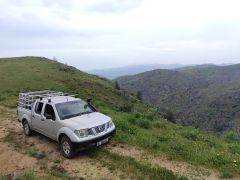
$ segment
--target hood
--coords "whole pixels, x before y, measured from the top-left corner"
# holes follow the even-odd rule
[[[110,121],[111,119],[111,118],[101,113],[97,112],[93,112],[93,113],[83,115],[75,117],[68,119],[62,120],[62,124],[63,122],[64,124],[72,129],[85,129],[95,127],[99,125],[101,125]]]

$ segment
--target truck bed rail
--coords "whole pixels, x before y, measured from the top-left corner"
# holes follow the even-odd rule
[[[72,96],[76,96],[74,95],[68,95],[68,93],[59,92],[57,91],[44,90],[42,91],[27,92],[21,93],[19,94],[18,103],[18,107],[19,107],[31,110],[32,108],[33,103],[37,100],[35,99],[43,98],[47,98],[59,96],[66,96],[64,95]]]

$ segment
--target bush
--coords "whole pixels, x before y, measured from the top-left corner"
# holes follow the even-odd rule
[[[226,171],[224,171],[221,176],[220,178],[228,179],[233,178],[233,176],[230,172]]]
[[[234,132],[228,132],[225,136],[225,140],[229,143],[234,143],[239,142],[239,139],[236,133]]]
[[[162,135],[158,137],[158,141],[161,142],[165,142],[170,140],[170,137],[166,136],[162,136]]]
[[[148,129],[151,128],[151,124],[148,120],[142,119],[138,121],[138,126],[142,128]]]
[[[137,95],[137,97],[141,102],[142,100],[142,93],[139,91],[138,90],[136,97]]]
[[[119,90],[120,90],[120,87],[118,82],[116,80],[114,83],[116,89]]]
[[[209,162],[212,162],[214,166],[218,167],[222,167],[230,163],[225,159],[225,158],[223,154],[217,154],[211,158]]]
[[[135,127],[129,126],[131,125],[127,122],[123,120],[119,121],[117,121],[115,122],[118,129],[128,134],[132,134],[130,135],[136,134],[137,130]]]
[[[163,114],[163,118],[168,120],[169,121],[173,123],[176,123],[175,117],[173,113],[171,112],[167,112]]]
[[[134,116],[130,116],[128,120],[131,124],[136,125],[142,128],[148,129],[152,126],[151,125],[150,121],[147,120],[142,118],[135,118]]]
[[[190,140],[196,141],[197,139],[198,141],[199,132],[196,130],[191,130],[187,131],[184,131],[182,134],[182,136]]]
[[[128,113],[132,111],[132,105],[128,103],[124,103],[124,104],[120,106],[120,111],[124,112],[128,112]]]
[[[167,127],[166,122],[162,121],[155,121],[154,123],[153,121],[153,126],[156,128],[167,129]]]

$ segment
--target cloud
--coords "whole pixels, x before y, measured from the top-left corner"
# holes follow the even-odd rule
[[[240,14],[238,8],[240,4],[238,0],[210,0],[195,1],[189,0],[170,0],[166,1],[162,0],[93,0],[89,1],[83,0],[40,0],[36,1],[28,0],[0,0],[0,56],[37,55],[51,57],[55,56],[64,61],[68,61],[80,68],[90,69],[120,65],[126,65],[130,63],[145,63],[149,62],[160,63],[190,63],[192,64],[209,60],[213,63],[219,61],[219,59],[229,59],[233,62],[237,62],[240,57],[238,50],[240,43]]]

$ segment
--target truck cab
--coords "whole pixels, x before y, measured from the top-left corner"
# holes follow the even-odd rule
[[[83,100],[60,92],[46,91],[40,91],[36,92],[20,93],[19,97],[18,114],[18,120],[22,123],[24,132],[27,136],[31,135],[34,130],[60,143],[61,152],[65,158],[72,158],[75,154],[76,150],[79,149],[88,147],[99,146],[108,142],[112,138],[115,133],[115,126],[111,118],[97,111],[90,103]]]

